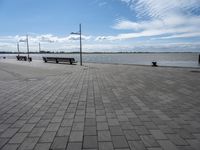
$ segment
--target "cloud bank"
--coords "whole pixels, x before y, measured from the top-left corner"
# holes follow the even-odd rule
[[[116,40],[105,40],[106,37],[102,38],[102,36],[83,36],[83,51],[86,52],[100,52],[98,51],[107,52],[111,52],[115,51],[119,52],[123,51],[126,52],[130,51],[135,52],[141,51],[139,52],[163,52],[161,51],[170,52],[187,52],[188,50],[193,52],[197,52],[199,51],[200,43],[181,42],[165,43],[160,43],[152,41],[150,42],[138,42],[132,43],[130,42],[124,43],[124,41]],[[80,37],[68,36],[64,37],[58,36],[51,34],[46,34],[42,35],[29,35],[29,41],[30,51],[38,51],[39,49],[39,41],[41,46],[41,50],[48,51],[63,51],[68,52],[79,51],[79,43],[78,38]],[[0,36],[0,51],[10,51],[17,52],[17,42],[20,40],[25,40],[27,36],[22,36],[16,35],[18,36]],[[20,51],[26,52],[26,43],[22,42],[19,43],[20,47]],[[111,36],[110,36],[110,38],[115,38]]]
[[[123,20],[119,20],[113,27],[114,29],[121,30],[131,30],[131,32],[129,33],[120,34],[116,36],[110,36],[106,39],[115,40],[120,39],[120,40],[133,38],[144,37],[158,37],[156,39],[185,38],[196,37],[200,37],[200,33],[199,29],[200,23],[200,0],[170,0],[172,1],[166,0],[120,0],[121,2],[126,3],[129,8],[135,11],[138,18],[147,18],[146,20],[142,19],[138,19],[139,21]]]

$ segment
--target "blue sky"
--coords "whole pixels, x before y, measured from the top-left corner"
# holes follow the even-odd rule
[[[86,51],[177,51],[200,52],[200,0],[116,0],[0,0],[0,17],[1,21],[0,26],[0,51],[16,51],[16,44],[19,40],[24,39],[26,34],[29,34],[30,51],[38,51],[38,43],[40,42],[43,50],[58,51],[77,51],[79,46],[77,41],[78,37],[74,35],[69,35],[73,31],[78,31],[78,27],[79,23],[82,23],[83,36],[83,50]],[[26,50],[25,43],[20,43],[20,47],[22,51]]]

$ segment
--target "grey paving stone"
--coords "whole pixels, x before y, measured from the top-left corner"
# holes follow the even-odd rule
[[[112,140],[113,142],[114,148],[128,148],[129,147],[127,142],[124,136],[112,136]]]
[[[10,139],[9,143],[19,144],[23,142],[26,137],[27,137],[28,133],[17,133]]]
[[[176,129],[178,130],[174,130],[181,138],[186,139],[195,139],[195,136],[188,131],[183,129]]]
[[[164,150],[161,148],[148,148],[148,150]]]
[[[56,134],[56,132],[46,132],[46,130],[40,138],[39,142],[45,142],[46,143],[53,142],[53,140]]]
[[[177,149],[180,150],[195,150],[193,147],[189,146],[177,146]]]
[[[200,141],[195,139],[193,140],[187,140],[187,141],[191,146],[193,148],[196,150],[199,150],[200,146]]]
[[[159,128],[152,122],[148,122],[150,121],[146,122],[143,123],[146,128],[151,130],[155,130]]]
[[[39,138],[26,138],[22,144],[20,145],[19,150],[32,150],[36,144]]]
[[[34,128],[35,124],[24,124],[24,125],[20,130],[19,132],[32,132],[30,131]]]
[[[108,123],[106,122],[98,122],[97,125],[97,130],[108,130],[109,128],[108,127]]]
[[[176,145],[178,146],[189,145],[187,142],[188,141],[186,141],[176,134],[167,134],[167,136],[170,140],[171,141]]]
[[[11,124],[17,121],[19,119],[17,117],[11,116],[13,117],[9,117],[5,122],[6,123]]]
[[[168,134],[175,134],[174,130],[172,130],[169,126],[165,125],[163,125],[159,126],[160,129],[163,133]]]
[[[86,126],[84,130],[84,135],[97,135],[96,127],[94,126]]]
[[[119,126],[120,125],[118,119],[108,119],[108,125],[111,126]]]
[[[4,146],[9,140],[8,138],[0,138],[0,148]]]
[[[130,119],[129,119],[132,125],[135,126],[140,126],[144,124],[137,118],[132,118]]]
[[[52,118],[51,122],[54,123],[60,123],[62,121],[63,117],[61,116],[56,116]]]
[[[75,116],[74,121],[75,122],[84,122],[85,118],[85,116]]]
[[[4,132],[6,129],[10,127],[10,124],[0,124],[0,132]]]
[[[61,126],[72,126],[73,122],[73,119],[64,119],[61,124]]]
[[[111,136],[109,130],[106,130],[102,131],[98,131],[98,141],[111,141]]]
[[[68,137],[67,136],[65,137],[55,137],[50,149],[54,149],[52,150],[57,149],[65,149],[67,145],[68,141]]]
[[[110,131],[111,135],[123,135],[124,134],[120,126],[110,126]]]
[[[81,142],[83,139],[83,131],[73,131],[70,133],[70,137],[69,141],[72,142]]]
[[[90,148],[88,149],[94,148],[98,148],[97,140],[97,136],[84,136],[83,147],[84,148]]]
[[[126,139],[130,141],[135,140],[140,140],[140,138],[136,132],[134,131],[136,130],[124,130],[124,132]]]
[[[148,130],[143,126],[134,126],[135,130],[136,130],[137,134],[142,135],[150,134],[149,130]]]
[[[35,150],[49,150],[49,149],[51,145],[51,143],[37,143],[34,149]]]
[[[129,130],[134,129],[134,128],[130,122],[120,122],[121,128],[124,130]]]
[[[14,136],[14,134],[20,129],[16,128],[9,128],[4,132],[2,133],[0,137],[9,138],[13,136]]]
[[[176,147],[171,141],[167,140],[158,140],[158,142],[164,150],[170,150],[168,149],[173,150],[178,150]]]
[[[125,115],[118,115],[117,117],[119,121],[123,122],[124,121],[129,121],[128,117]]]
[[[87,118],[85,121],[85,126],[96,126],[96,119],[94,118],[95,119],[91,118]]]
[[[96,121],[99,122],[106,122],[107,121],[106,116],[102,115],[104,116],[96,116]]]
[[[69,136],[70,135],[71,127],[60,127],[58,130],[56,135],[59,136]]]
[[[48,119],[42,120],[44,119],[40,120],[37,124],[36,127],[47,127],[49,124],[50,120]]]
[[[153,137],[152,135],[144,135],[140,136],[141,138],[141,139],[147,148],[148,147],[159,147],[159,145]]]
[[[33,128],[33,129],[29,135],[31,137],[40,137],[43,133],[45,130],[45,128],[43,127],[38,128],[40,127],[36,128]]]
[[[32,123],[30,124],[35,123],[40,122],[38,121],[42,118],[40,117],[31,117],[27,123]]]
[[[17,150],[19,146],[19,144],[7,144],[0,150]]]
[[[51,113],[47,112],[42,116],[41,120],[51,120],[53,118],[54,114],[53,112],[49,112]]]
[[[100,142],[98,143],[99,145],[99,150],[114,150],[112,142]]]
[[[146,149],[142,141],[130,141],[128,142],[131,149],[132,150],[146,150]]]
[[[163,132],[159,130],[150,130],[150,132],[156,140],[167,139],[167,138]]]
[[[50,123],[46,129],[46,131],[53,132],[53,131],[57,131],[60,125],[60,123]]]
[[[64,118],[71,119],[73,119],[75,114],[73,113],[68,113],[66,114],[65,114]]]
[[[82,143],[80,142],[73,142],[75,143],[71,142],[69,144],[68,142],[67,150],[82,150]]]
[[[27,121],[25,120],[18,120],[11,126],[14,128],[19,128],[23,126]]]
[[[193,136],[196,136],[194,137],[200,141],[200,133],[196,133],[198,134],[193,134]]]
[[[72,130],[77,131],[83,131],[84,129],[84,123],[76,122],[77,123],[73,123]]]

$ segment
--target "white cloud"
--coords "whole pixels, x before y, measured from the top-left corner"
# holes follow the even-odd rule
[[[131,9],[133,9],[137,12],[138,16],[148,16],[156,18],[162,18],[168,16],[172,14],[180,14],[191,13],[191,12],[200,8],[200,0],[136,0],[132,0],[130,5]]]
[[[93,37],[83,42],[83,51],[85,52],[106,51],[104,52],[123,51],[142,51],[146,52],[151,51],[181,51],[199,51],[200,43],[169,43],[159,43],[159,44],[153,40],[149,42],[148,41],[140,42],[128,43],[130,42],[124,43],[125,42],[119,40],[120,38],[124,38],[124,36],[132,36],[131,34],[129,35],[123,35],[123,34],[117,37],[117,39],[113,36],[103,36]],[[71,41],[64,38],[64,40],[60,37],[56,37],[61,40],[52,43],[46,42],[41,42],[41,48],[42,50],[51,51],[63,51],[67,52],[74,51],[78,51],[79,49],[79,42],[77,41]],[[0,36],[0,51],[17,51],[17,44],[15,40],[21,38],[21,36],[10,36],[4,37]],[[29,36],[29,41],[30,51],[38,51],[38,42],[33,41],[32,42],[33,37]],[[22,51],[26,52],[26,44],[24,43],[20,43],[20,51]],[[45,36],[46,37],[54,37],[55,39],[55,36],[50,34]],[[45,35],[37,35],[38,39],[39,39]]]
[[[182,35],[181,37],[191,37],[195,37],[200,35],[198,34],[192,34],[195,33],[200,33],[199,29],[200,23],[200,17],[196,16],[188,18],[189,17],[181,16],[174,16],[172,17],[167,17],[162,19],[158,19],[147,21],[138,22],[124,21],[118,22],[115,26],[114,24],[113,28],[123,30],[127,29],[128,30],[132,30],[132,32],[130,33],[120,34],[114,37],[117,39],[125,39],[141,37],[155,36],[159,36],[163,35],[168,34],[174,35],[175,34],[178,39],[177,33]]]
[[[99,7],[103,7],[103,6],[107,5],[107,2],[103,1],[105,2],[101,2],[97,5],[99,5]]]
[[[50,34],[44,34],[40,35],[29,35],[28,38],[29,36],[29,41],[33,43],[45,42],[50,43],[56,42],[60,43],[65,42],[76,40],[79,40],[80,37],[77,35],[71,35],[63,37]],[[17,35],[15,36],[0,36],[0,41],[12,42],[16,42],[16,43],[20,41],[21,40],[26,40],[26,36],[21,36]],[[93,37],[91,36],[82,35],[82,40],[89,40]]]
[[[129,33],[122,33],[116,36],[112,36],[104,37],[105,39],[116,40],[120,40],[133,38],[144,37],[149,37],[153,36],[158,37],[154,39],[161,39],[178,38],[182,38],[199,37],[200,16],[194,13],[195,10],[200,9],[200,0],[170,0],[172,1],[166,0],[120,0],[123,2],[127,3],[130,8],[134,10],[139,18],[142,17],[149,19],[144,20],[141,18],[142,21],[136,21],[138,22],[127,20],[119,20],[113,27],[114,29],[121,30],[130,30]]]
[[[71,50],[77,49],[79,46],[79,42],[76,40],[79,40],[80,37],[77,35],[71,35],[63,37],[54,35],[52,34],[44,34],[40,35],[36,34],[32,34],[28,36],[29,38],[29,40],[30,50],[35,51],[39,50],[38,49],[38,45],[39,41],[41,43],[41,47],[46,50],[55,51],[60,49]],[[23,42],[21,42],[19,41],[23,41],[26,40],[26,36],[21,36],[17,35],[15,36],[0,36],[0,51],[16,51],[16,45],[18,41],[19,43],[20,42],[20,49],[23,51],[26,51],[26,44]],[[83,42],[87,42],[91,40],[94,37],[90,36],[82,35],[82,38]]]

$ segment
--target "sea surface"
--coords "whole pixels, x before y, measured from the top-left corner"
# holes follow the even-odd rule
[[[168,66],[187,67],[196,67],[200,68],[200,64],[198,63],[199,55],[200,53],[130,53],[126,53],[120,54],[122,53],[118,53],[114,54],[83,54],[83,63],[85,62],[100,63],[119,64],[127,64],[146,65],[151,65],[152,61],[156,61],[159,66]],[[74,57],[76,61],[79,61],[80,55],[78,54],[30,54],[30,58],[31,56],[33,60],[42,60],[42,57],[45,56],[64,57]],[[7,56],[5,57],[11,59],[16,59],[16,54],[0,54],[1,60],[3,56]],[[25,54],[20,54],[23,55],[27,55]]]

